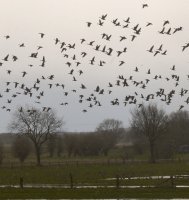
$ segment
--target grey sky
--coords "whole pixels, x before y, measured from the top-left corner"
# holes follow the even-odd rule
[[[189,108],[185,102],[188,96],[188,92],[184,97],[180,98],[179,94],[182,88],[188,89],[188,80],[186,75],[189,74],[189,67],[188,48],[182,53],[182,46],[189,42],[189,28],[188,24],[189,14],[188,10],[189,6],[189,0],[155,0],[151,1],[133,0],[78,0],[0,0],[1,9],[0,16],[0,59],[3,64],[0,68],[1,72],[0,92],[3,96],[0,100],[0,114],[1,118],[0,125],[0,132],[5,132],[12,113],[17,106],[31,104],[40,108],[44,106],[55,108],[59,116],[64,116],[66,124],[64,128],[68,131],[92,131],[104,118],[115,118],[123,121],[126,127],[129,123],[130,111],[135,105],[129,104],[125,107],[123,102],[126,95],[132,95],[137,91],[137,103],[144,101],[139,97],[142,93],[146,96],[151,93],[155,93],[160,88],[164,88],[167,93],[174,88],[176,93],[169,107],[158,98],[152,101],[157,101],[159,106],[163,108],[168,112],[177,111],[180,105],[184,105],[185,110]],[[13,87],[15,81],[28,86],[32,87],[37,78],[41,80],[40,87],[39,92],[35,92],[31,99],[28,95],[20,94],[15,98],[11,96],[21,90]],[[145,90],[140,87],[136,87],[128,80],[129,87],[121,87],[115,86],[118,75],[122,75],[127,79],[131,76],[137,81],[144,81],[150,78],[150,82]],[[94,39],[95,45],[108,46],[114,48],[114,54],[110,56],[97,52],[87,44]],[[55,45],[55,37],[67,44],[76,44],[76,49],[65,52],[70,56],[67,60],[60,51],[60,45]],[[101,107],[93,106],[93,108],[89,108],[90,102],[79,103],[79,95],[83,94],[85,99],[89,98],[93,92],[102,105]],[[166,30],[182,27],[183,30],[171,35],[161,34],[157,33],[162,29],[165,20],[169,20],[170,24],[166,25]],[[167,50],[167,56],[159,55],[155,56],[147,51],[153,44],[157,49],[163,43],[163,50]],[[129,16],[131,22],[128,28],[117,27],[113,25],[111,21],[118,18],[122,26]],[[132,28],[138,24],[141,29],[141,34],[131,43]],[[28,56],[33,52],[36,52],[37,46],[44,46],[39,51],[39,55],[38,59],[33,59]],[[107,14],[107,19],[102,27],[98,25],[98,20],[103,14]],[[97,85],[106,91],[104,95],[96,94],[94,91]],[[101,33],[112,34],[111,41],[102,40]],[[179,86],[175,87],[175,80],[171,79],[172,74],[179,74]],[[54,80],[47,80],[43,81],[39,78],[43,75],[47,77],[54,74]],[[122,50],[127,46],[127,53],[118,57],[116,51]],[[44,97],[40,99],[40,104],[36,103],[40,91],[44,91]],[[112,106],[110,101],[119,98],[119,106]],[[56,82],[65,84],[64,90],[55,87]],[[42,57],[46,57],[46,67],[40,67]],[[89,60],[95,56],[96,61],[94,66],[89,65]],[[87,51],[87,57],[82,59],[80,55],[82,51]],[[77,81],[73,82],[73,76],[69,74],[71,69],[74,69],[73,75],[76,77]],[[11,55],[15,55],[19,58],[16,62],[12,62]],[[126,41],[120,42],[120,36],[127,36]],[[156,75],[162,75],[161,79],[155,80],[152,78]],[[98,66],[101,59],[107,63],[103,66]],[[86,44],[81,45],[80,38],[86,39]],[[7,62],[2,60],[9,53],[9,61]],[[40,38],[39,32],[45,33],[44,39]],[[74,61],[70,59],[75,53],[77,60]],[[74,66],[76,61],[82,62],[78,67]],[[87,88],[86,90],[79,88],[83,83]],[[175,72],[170,69],[173,65],[177,66]],[[91,28],[88,28],[86,22],[92,22]],[[68,102],[68,106],[61,106],[60,103]],[[10,94],[5,92],[6,88],[11,88]],[[118,66],[121,60],[126,63],[122,66]],[[72,62],[72,66],[68,67],[65,62]],[[108,88],[109,81],[113,84],[113,88]],[[151,22],[154,25],[146,27],[147,22]],[[139,69],[139,73],[134,72],[136,65]],[[142,9],[142,4],[148,4],[148,7]],[[80,69],[84,72],[80,77],[78,73]],[[27,47],[21,48],[18,46],[23,43]],[[22,77],[23,70],[27,72],[26,76]],[[8,69],[12,71],[10,75],[6,74]],[[11,112],[6,112],[7,107],[11,109]],[[10,35],[9,39],[5,39],[5,35]],[[49,89],[49,84],[53,84],[53,88]],[[68,96],[64,96],[64,92],[69,92]],[[84,108],[88,111],[85,113],[81,112]],[[151,69],[151,74],[147,74],[148,69]],[[11,82],[8,86],[6,84],[7,80]],[[11,104],[7,103],[7,100],[12,100]],[[28,67],[30,63],[34,67]],[[171,81],[166,81],[167,77]],[[112,93],[107,93],[111,89]],[[76,93],[72,92],[76,89]],[[6,108],[2,109],[4,105]]]

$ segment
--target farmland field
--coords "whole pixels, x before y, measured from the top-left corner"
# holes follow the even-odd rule
[[[189,175],[189,162],[165,162],[153,164],[145,162],[133,163],[129,162],[124,164],[118,163],[104,163],[102,164],[98,163],[94,164],[75,162],[68,162],[67,160],[66,164],[54,166],[47,165],[39,167],[35,166],[9,167],[1,167],[0,172],[0,185],[8,186],[4,188],[0,188],[0,199],[15,197],[13,198],[83,198],[173,198],[180,197],[184,198],[189,197],[189,193],[187,188],[179,188],[173,187],[181,185],[189,186],[189,179],[187,175]],[[162,178],[154,179],[149,177],[156,176],[173,176],[176,175],[181,175],[184,177],[174,177],[174,186],[168,178],[164,179]],[[149,188],[121,188],[124,186],[150,186]],[[21,176],[23,179],[23,189],[19,187]],[[45,186],[61,186],[62,188],[45,188]],[[98,186],[98,188],[82,188],[82,186]],[[132,177],[148,177],[145,179],[136,179]],[[70,174],[72,177],[72,183],[73,187],[71,190],[71,183]],[[39,186],[38,189],[34,186]],[[44,188],[39,188],[44,185]],[[63,188],[65,185],[68,188]],[[107,187],[112,186],[112,189]],[[152,185],[155,188],[150,188]],[[103,186],[105,188],[99,188]]]

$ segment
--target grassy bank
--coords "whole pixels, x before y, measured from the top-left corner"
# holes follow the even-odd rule
[[[148,186],[153,185],[158,188],[146,188],[128,189],[117,188],[79,189],[64,189],[26,188],[22,189],[16,188],[0,188],[0,199],[13,198],[21,199],[30,198],[174,198],[189,198],[189,190],[186,188],[171,188],[171,182],[168,180],[159,179],[155,180],[151,179],[143,180],[126,180],[121,178],[132,177],[154,176],[189,175],[189,162],[171,162],[151,164],[142,162],[142,163],[109,164],[69,164],[61,166],[21,167],[6,168],[1,166],[0,171],[0,185],[19,185],[20,176],[24,178],[24,184],[53,184],[70,185],[70,173],[72,174],[74,186],[91,185],[103,186],[110,185],[116,186],[116,180],[105,180],[108,178],[114,178],[118,176],[120,177],[119,186],[129,185]],[[174,185],[189,185],[188,177],[180,179],[174,179]]]
[[[24,182],[28,184],[68,184],[70,181],[70,173],[72,174],[74,183],[76,184],[83,184],[87,183],[96,184],[104,184],[106,178],[112,178],[118,176],[121,178],[127,177],[144,176],[170,175],[189,174],[189,162],[171,162],[169,163],[158,163],[154,164],[146,163],[137,163],[115,164],[79,164],[81,165],[73,164],[59,166],[25,167],[4,168],[0,168],[0,184],[17,184],[20,177],[24,177]]]
[[[36,199],[44,198],[53,199],[63,198],[66,199],[70,198],[79,199],[89,199],[96,198],[105,199],[116,198],[114,199],[123,198],[150,198],[148,199],[157,198],[188,198],[189,196],[189,190],[187,189],[182,189],[160,188],[146,189],[148,188],[132,189],[71,189],[18,189],[11,189],[5,188],[7,189],[1,189],[0,192],[0,198],[3,199],[25,199],[29,198]]]

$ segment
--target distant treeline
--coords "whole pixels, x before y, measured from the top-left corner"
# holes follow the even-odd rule
[[[120,124],[122,123],[112,119],[109,119],[102,122],[94,132],[84,133],[65,133],[67,132],[53,134],[44,145],[40,153],[50,158],[54,157],[63,159],[66,158],[89,157],[91,156],[116,158],[125,160],[128,159],[139,159],[143,158],[147,159],[150,153],[149,148],[150,144],[147,136],[136,131],[131,127],[125,130]],[[157,133],[159,134],[155,141],[154,155],[155,159],[172,159],[179,153],[189,153],[189,113],[186,111],[178,111],[168,115],[167,126],[166,131],[162,133]],[[14,157],[19,159],[21,163],[31,154],[35,155],[35,149],[31,141],[26,136],[15,134],[7,133],[5,134],[0,134],[0,162],[2,163],[8,154],[6,153],[9,152],[9,157]],[[112,129],[108,128],[111,121],[111,123]],[[112,123],[117,122],[116,126]],[[106,123],[108,120],[108,126]]]

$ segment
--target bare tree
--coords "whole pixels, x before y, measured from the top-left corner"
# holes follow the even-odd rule
[[[156,104],[149,104],[148,106],[144,106],[144,104],[141,108],[137,108],[132,111],[131,112],[132,117],[131,124],[131,128],[136,132],[140,134],[143,134],[147,139],[149,143],[150,147],[150,160],[153,164],[155,161],[155,145],[158,138],[167,130],[168,124],[168,117],[162,109],[158,109]]]
[[[62,135],[58,135],[57,138],[57,156],[60,157],[64,150],[64,146],[63,143],[64,145],[63,140],[63,136]]]
[[[96,129],[99,133],[99,131],[103,131],[110,132],[119,133],[122,128],[123,128],[123,124],[122,121],[117,120],[113,119],[106,119],[104,120],[100,123]]]
[[[51,157],[51,159],[54,155],[57,145],[57,135],[53,134],[55,135],[50,136],[47,143],[47,150],[49,153],[49,157]]]
[[[17,136],[12,144],[12,152],[15,157],[19,159],[21,163],[23,163],[30,153],[32,148],[31,143],[28,139],[28,138],[22,136],[18,136],[18,138]]]
[[[166,134],[162,135],[162,137],[158,139],[157,143],[158,149],[158,155],[160,158],[169,159],[171,158],[172,159],[174,158],[174,154],[179,152],[183,147],[186,147],[187,149],[189,142],[189,133],[188,135],[189,129],[189,112],[185,110],[178,110],[180,111],[172,112],[169,116],[169,125]]]
[[[75,135],[77,134],[65,134],[64,133],[63,138],[65,149],[66,153],[67,151],[68,157],[70,157],[74,154],[76,154],[76,150],[78,145],[77,138],[79,138]]]
[[[170,114],[169,119],[169,138],[168,138],[171,143],[172,141],[172,145],[174,148],[175,153],[178,150],[179,146],[183,145],[187,145],[189,142],[189,134],[188,136],[189,128],[189,112],[185,110],[179,110],[181,111],[174,112]]]
[[[96,129],[96,130],[100,135],[99,134],[100,140],[101,146],[102,146],[101,150],[104,155],[107,156],[110,149],[114,147],[120,135],[120,134],[123,130],[123,126],[122,121],[117,120],[113,119],[105,119],[100,123]]]
[[[30,107],[31,108],[25,107],[27,108],[20,108],[16,111],[15,112],[12,120],[9,126],[13,131],[18,133],[19,134],[24,135],[30,139],[33,142],[36,154],[37,165],[41,165],[41,149],[43,144],[48,140],[50,136],[54,134],[60,129],[63,124],[63,120],[57,118],[55,112],[51,109],[47,111],[42,111],[36,108]]]

